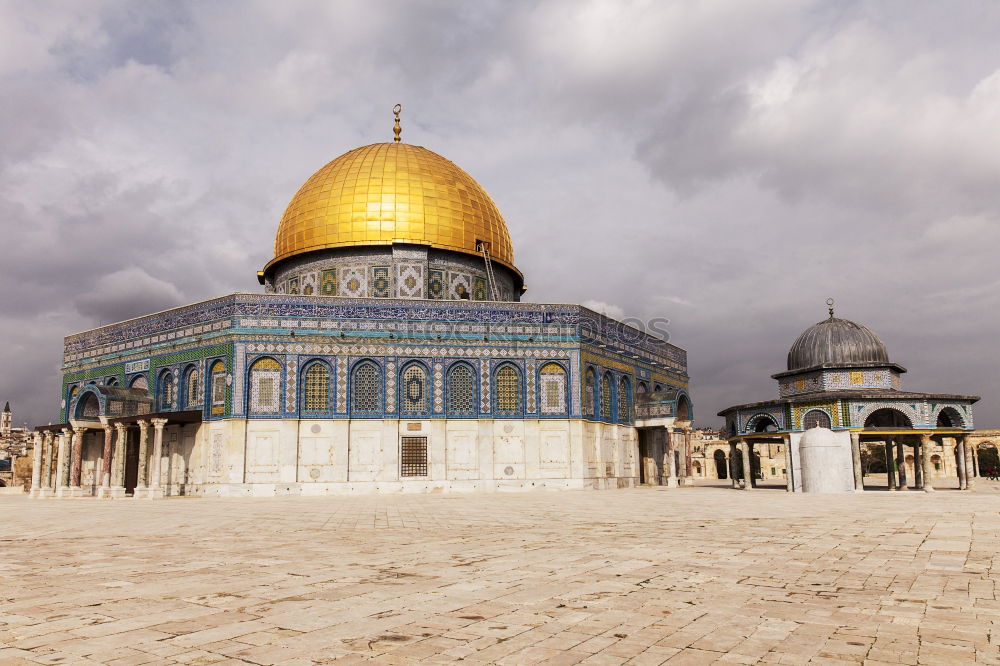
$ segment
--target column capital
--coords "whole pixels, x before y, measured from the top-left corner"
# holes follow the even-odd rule
[[[136,423],[140,429],[140,430],[144,430],[148,428],[150,424],[147,420],[141,419],[136,421]]]
[[[922,433],[919,435],[921,444],[928,444],[933,440],[933,435],[928,433]]]
[[[162,430],[164,426],[168,423],[168,419],[162,418],[154,418],[150,420],[156,430]]]
[[[45,431],[43,434],[44,439],[47,444],[51,444],[53,441],[55,436],[53,432],[51,431]]]
[[[41,444],[43,439],[44,435],[41,431],[34,431],[32,434],[35,443],[39,445]]]
[[[67,428],[62,428],[61,431],[64,436],[71,436],[73,431],[73,427],[65,427]]]
[[[114,427],[116,431],[120,434],[127,428],[127,425],[119,422],[114,424]]]
[[[74,426],[73,431],[75,435],[82,435],[90,428],[86,427],[75,427]]]
[[[102,425],[102,429],[106,432],[104,433],[110,433],[114,428],[113,424],[105,423]]]

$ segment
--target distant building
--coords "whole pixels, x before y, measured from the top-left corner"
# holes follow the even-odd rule
[[[0,414],[0,487],[9,487],[22,484],[30,480],[30,465],[27,474],[23,473],[24,463],[19,466],[18,461],[26,461],[34,441],[27,427],[13,428],[13,414],[8,400]]]

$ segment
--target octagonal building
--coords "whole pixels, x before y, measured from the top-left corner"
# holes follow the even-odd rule
[[[257,275],[265,293],[236,293],[71,335],[65,339],[60,424],[37,429],[35,496],[160,497],[166,495],[257,495],[361,492],[623,487],[640,483],[670,483],[687,474],[687,435],[691,422],[686,353],[677,346],[578,305],[520,302],[525,287],[505,220],[487,192],[460,167],[428,149],[399,142],[352,149],[319,169],[295,194],[278,224],[273,257]]]

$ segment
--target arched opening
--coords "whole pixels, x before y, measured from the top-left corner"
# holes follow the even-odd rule
[[[713,458],[716,469],[716,474],[718,479],[728,479],[728,469],[726,455],[722,450],[718,449],[713,453]]]
[[[912,422],[904,413],[899,410],[892,408],[882,408],[872,412],[865,420],[864,425],[865,428],[908,428],[912,427]]]
[[[677,410],[676,419],[682,421],[691,421],[691,406],[690,401],[687,396],[682,394],[678,397],[677,404]]]
[[[952,407],[945,407],[938,413],[936,425],[940,428],[951,428],[964,427],[964,421],[958,411]]]
[[[399,379],[399,399],[401,414],[421,415],[428,413],[429,405],[429,391],[428,380],[429,374],[422,364],[414,361],[407,364],[401,369]]]
[[[638,394],[643,394],[648,393],[649,390],[647,382],[641,381],[637,383],[637,388],[636,390]]]
[[[129,385],[131,389],[132,388],[144,390],[148,391],[149,383],[146,375],[138,375],[133,377]]]
[[[996,445],[991,442],[982,442],[976,446],[975,450],[978,464],[979,474],[982,477],[988,477],[992,476],[991,471],[1000,471],[1000,458]]]
[[[756,433],[777,432],[778,426],[774,417],[768,414],[757,414],[749,419],[747,425],[747,432]]]
[[[184,389],[184,404],[189,409],[194,409],[200,407],[202,403],[202,389],[201,374],[197,367],[192,365],[187,368],[185,372]]]
[[[931,462],[935,471],[942,471],[942,460],[941,455],[935,454],[931,456]]]
[[[165,371],[159,378],[157,390],[157,401],[158,411],[172,411],[175,399],[175,388],[174,375],[169,371]]]
[[[264,357],[256,360],[251,366],[249,372],[247,399],[247,410],[248,414],[265,415],[275,415],[281,413],[281,393],[282,365],[275,359],[268,357]]]
[[[221,360],[215,360],[210,369],[211,393],[211,412],[214,416],[224,414],[226,405],[228,383],[225,363]]]
[[[307,364],[302,374],[301,405],[301,410],[305,412],[324,413],[330,411],[331,381],[331,373],[330,368],[325,362],[316,360]]]
[[[605,420],[610,421],[612,418],[612,387],[611,374],[607,371],[602,377],[600,387],[600,417]]]
[[[362,361],[355,365],[351,379],[351,414],[372,415],[380,413],[381,407],[381,374],[379,366],[371,361]]]
[[[469,364],[462,362],[453,365],[449,370],[446,388],[447,394],[447,412],[449,416],[470,417],[478,414],[476,373]]]
[[[76,418],[82,420],[95,420],[99,418],[100,414],[100,403],[98,397],[91,391],[87,391],[79,400],[76,410]]]
[[[595,415],[595,406],[597,402],[595,395],[596,391],[596,375],[593,368],[589,367],[585,373],[583,399],[583,405],[584,415],[593,417]]]
[[[692,465],[692,469],[695,476],[702,476],[701,462],[697,461],[693,461]]]
[[[549,415],[564,415],[566,411],[567,400],[566,399],[567,377],[565,369],[559,363],[546,363],[539,371],[538,383],[539,403],[540,414]]]
[[[806,412],[802,419],[802,428],[805,430],[818,427],[828,429],[832,427],[831,419],[828,413],[820,409],[813,409]]]
[[[631,398],[631,394],[630,383],[627,377],[621,376],[618,381],[617,392],[617,422],[624,424],[630,423],[632,419]]]
[[[503,365],[495,372],[493,392],[495,414],[503,416],[517,416],[522,414],[521,376],[519,370],[514,366],[508,363]]]

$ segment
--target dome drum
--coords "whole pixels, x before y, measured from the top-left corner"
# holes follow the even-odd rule
[[[493,265],[493,275],[496,285],[496,299],[492,292],[483,258],[421,246],[396,243],[390,246],[351,247],[329,249],[301,254],[284,260],[265,278],[266,293],[336,296],[355,298],[398,298],[487,301],[519,301],[521,292],[517,276],[501,265]]]

